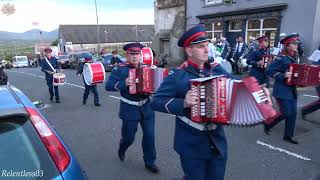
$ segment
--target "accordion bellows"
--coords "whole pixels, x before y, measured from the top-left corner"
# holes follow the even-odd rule
[[[289,71],[292,72],[292,76],[288,78],[287,78],[286,82],[288,85],[307,86],[315,86],[320,85],[320,66],[312,65],[300,64],[296,64],[294,63],[289,65]]]
[[[278,112],[273,108],[270,97],[259,85],[256,79],[250,76],[246,77],[242,80],[235,80],[227,78],[224,76],[211,76],[213,77],[199,78],[191,80],[191,90],[196,93],[199,98],[197,104],[191,107],[191,120],[198,123],[206,123],[210,122],[218,124],[228,125],[249,126],[255,125],[264,122],[269,124],[278,116]]]
[[[163,80],[168,74],[168,69],[164,68],[143,67],[140,67],[136,69],[130,69],[129,72],[129,81],[130,79],[132,85],[130,86],[129,87],[129,93],[132,94],[150,94],[156,92],[156,91],[160,86],[163,81]]]

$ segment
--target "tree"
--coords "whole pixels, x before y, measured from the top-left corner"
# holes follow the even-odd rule
[[[1,12],[6,15],[8,16],[14,14],[16,10],[13,4],[7,3],[3,5],[1,9]]]
[[[59,42],[59,40],[58,39],[54,40],[51,44],[51,46],[57,46]]]

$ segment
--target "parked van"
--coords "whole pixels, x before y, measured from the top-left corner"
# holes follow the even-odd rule
[[[23,67],[27,67],[29,66],[27,56],[14,56],[13,58],[12,56],[12,61],[13,67],[18,68]]]

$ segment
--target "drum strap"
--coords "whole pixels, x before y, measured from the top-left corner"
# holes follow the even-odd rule
[[[57,71],[53,68],[53,66],[52,65],[47,58],[46,56],[45,59],[48,64],[54,73],[55,72]]]

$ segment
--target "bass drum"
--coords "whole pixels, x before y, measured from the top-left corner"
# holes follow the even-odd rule
[[[102,83],[105,81],[105,71],[104,67],[102,63],[85,63],[83,70],[83,74],[85,82],[88,85],[93,85],[97,84]]]

